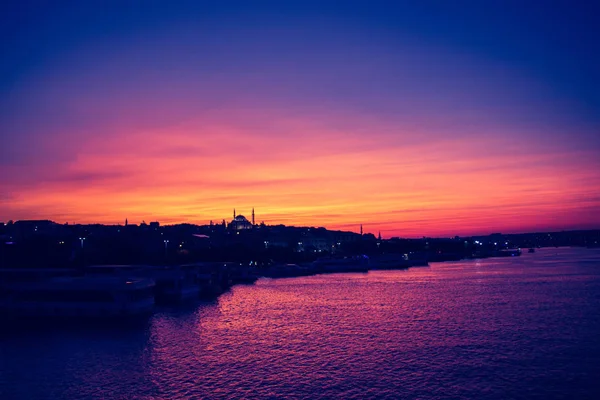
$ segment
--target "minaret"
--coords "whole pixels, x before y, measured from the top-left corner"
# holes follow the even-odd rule
[[[126,218],[125,222],[125,226],[128,226],[128,219]]]
[[[255,212],[253,207],[252,209],[252,226],[256,225],[255,224]]]
[[[363,227],[361,223],[360,228],[360,234],[362,237],[363,233]]]
[[[236,212],[234,207],[233,212],[233,217],[235,220],[236,214]]]
[[[378,239],[380,242],[382,240],[381,233],[379,230]]]

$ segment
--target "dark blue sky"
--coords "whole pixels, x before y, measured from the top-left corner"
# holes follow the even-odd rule
[[[589,1],[498,1],[492,2],[470,1],[423,1],[419,2],[337,1],[281,1],[263,2],[241,1],[136,1],[69,2],[59,1],[8,1],[0,6],[1,61],[0,78],[2,91],[10,90],[11,85],[30,72],[67,52],[90,43],[111,43],[132,35],[160,35],[160,31],[181,24],[209,24],[222,19],[238,20],[245,26],[267,19],[274,24],[341,24],[358,29],[377,32],[391,40],[404,40],[408,37],[420,42],[477,56],[539,78],[554,89],[557,94],[576,101],[581,107],[581,112],[596,121],[600,118],[600,25],[597,18],[600,12],[599,2]]]

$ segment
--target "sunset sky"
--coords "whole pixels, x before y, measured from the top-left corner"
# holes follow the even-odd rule
[[[444,236],[571,229],[600,228],[600,56],[598,11],[583,2],[493,2],[402,2],[252,1],[192,2],[103,2],[104,6],[90,7],[88,2],[27,2],[0,6],[0,220],[49,219],[62,223],[121,223],[159,220],[162,224],[185,222],[202,224],[232,218],[232,208],[248,216],[254,206],[258,221],[358,231],[361,222],[365,231],[389,237]]]

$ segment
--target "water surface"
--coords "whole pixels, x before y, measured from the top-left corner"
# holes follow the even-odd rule
[[[0,339],[0,399],[66,398],[71,399],[308,398],[506,399],[600,399],[600,250],[552,248],[514,258],[460,261],[401,271],[381,271],[362,274],[336,274],[284,279],[263,279],[250,286],[237,286],[214,302],[178,310],[161,310],[143,327],[48,328],[17,334],[6,328]]]

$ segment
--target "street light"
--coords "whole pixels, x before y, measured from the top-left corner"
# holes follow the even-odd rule
[[[85,258],[84,245],[84,241],[87,239],[84,237],[79,237],[79,238],[81,245],[81,262],[82,274],[85,267]]]

